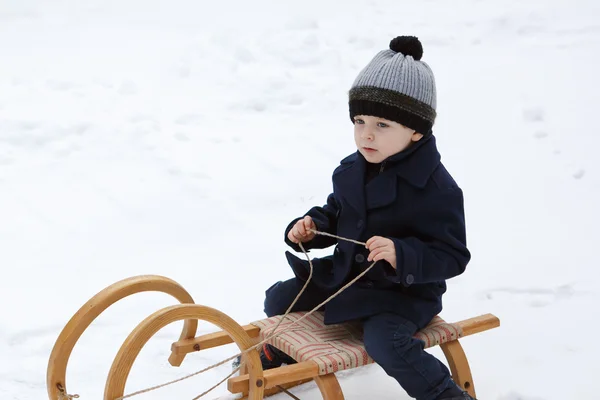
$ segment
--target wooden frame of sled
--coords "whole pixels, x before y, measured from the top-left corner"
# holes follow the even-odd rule
[[[161,276],[145,275],[122,280],[102,290],[81,307],[65,326],[57,339],[49,359],[47,374],[47,389],[50,400],[61,400],[69,398],[66,381],[66,368],[73,348],[87,327],[106,309],[121,299],[136,293],[151,291],[164,292],[174,297],[180,304],[163,308],[144,319],[125,340],[114,359],[105,384],[104,400],[115,400],[125,395],[125,385],[134,362],[144,345],[163,327],[177,321],[185,321],[179,340],[172,344],[169,364],[179,367],[187,354],[236,342],[241,352],[258,344],[262,329],[254,324],[242,326],[225,314],[215,309],[197,304],[186,290],[175,281]],[[310,359],[291,365],[263,371],[258,351],[254,349],[244,354],[240,375],[228,379],[227,386],[230,393],[242,393],[248,400],[258,400],[291,387],[314,380],[325,400],[344,400],[343,394],[335,373],[323,373],[316,362]],[[450,339],[440,346],[446,358],[454,380],[475,398],[475,389],[469,364],[460,342],[463,337],[479,333],[500,326],[499,318],[491,314],[486,314],[453,324],[461,329],[461,337]],[[203,320],[218,326],[221,331],[196,337],[197,320]]]

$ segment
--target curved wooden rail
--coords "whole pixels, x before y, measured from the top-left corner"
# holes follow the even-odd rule
[[[149,316],[136,327],[127,338],[121,347],[111,366],[105,388],[104,400],[113,400],[123,396],[126,382],[134,362],[143,347],[154,334],[167,325],[179,320],[200,319],[216,325],[228,333],[231,338],[242,351],[254,346],[255,342],[235,320],[223,313],[215,309],[197,304],[182,304],[164,308]],[[246,365],[249,376],[249,391],[248,400],[263,400],[264,388],[263,372],[259,354],[256,349],[246,354]]]
[[[314,379],[321,393],[324,400],[344,400],[344,395],[338,380],[335,374],[331,372],[331,374],[316,376]]]
[[[172,296],[182,303],[194,303],[193,298],[183,287],[176,282],[168,278],[155,275],[144,275],[124,279],[109,286],[99,292],[80,308],[64,327],[56,341],[49,359],[47,374],[47,389],[50,400],[58,400],[61,392],[66,393],[66,368],[74,346],[88,326],[104,311],[113,304],[122,299],[133,294],[148,291],[163,292]],[[197,328],[197,319],[191,319],[185,321],[180,340],[194,338]],[[178,367],[186,355],[172,353],[168,361],[173,365]]]
[[[451,371],[452,377],[455,382],[465,390],[474,398],[476,398],[475,389],[469,363],[463,348],[459,340],[449,342],[445,343],[440,346],[446,358]]]

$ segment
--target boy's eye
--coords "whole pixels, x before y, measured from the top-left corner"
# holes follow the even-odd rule
[[[365,122],[362,120],[363,119],[357,118],[353,121],[356,121],[354,122],[358,124],[362,124]]]
[[[384,128],[390,126],[385,123],[379,122],[378,125],[379,127]]]

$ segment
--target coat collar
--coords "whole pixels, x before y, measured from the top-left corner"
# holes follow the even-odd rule
[[[383,171],[365,186],[364,179],[367,163],[363,156],[358,151],[342,160],[340,165],[333,174],[333,182],[340,194],[364,217],[366,210],[386,205],[396,199],[397,175],[414,187],[423,188],[431,175],[440,162],[441,158],[436,145],[435,137],[431,133],[407,149],[388,158],[382,162]]]
[[[384,163],[386,163],[385,169],[394,170],[396,173],[410,184],[418,188],[424,188],[434,170],[438,167],[441,157],[436,145],[436,138],[431,133],[409,148],[388,158]]]

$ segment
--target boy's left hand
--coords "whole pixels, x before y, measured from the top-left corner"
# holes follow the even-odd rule
[[[366,246],[370,253],[368,257],[368,261],[374,261],[385,260],[396,270],[396,255],[395,246],[392,240],[383,237],[377,236],[373,236],[366,242]]]

